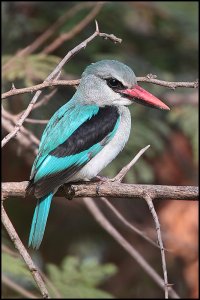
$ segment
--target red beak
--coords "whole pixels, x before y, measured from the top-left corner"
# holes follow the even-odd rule
[[[119,91],[131,97],[132,99],[141,104],[146,105],[157,108],[165,110],[169,110],[171,109],[160,100],[153,95],[137,85],[135,85],[133,89],[129,89],[121,91]]]

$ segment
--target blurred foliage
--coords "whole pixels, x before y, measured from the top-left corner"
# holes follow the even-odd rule
[[[62,264],[61,269],[52,264],[48,264],[47,269],[50,277],[52,281],[55,285],[63,297],[74,298],[113,298],[110,294],[101,290],[95,287],[97,286],[108,278],[116,273],[116,267],[112,264],[99,265],[99,263],[95,259],[83,260],[81,263],[78,258],[74,257],[68,257],[64,259]]]
[[[20,257],[16,257],[4,252],[2,254],[2,270],[3,274],[7,275],[14,279],[15,281],[16,282],[23,285],[35,285],[35,282],[34,282],[30,272],[24,262]]]
[[[189,139],[191,143],[193,151],[194,158],[196,163],[198,163],[198,155],[199,157],[198,146],[199,132],[197,124],[198,124],[199,112],[196,108],[189,105],[185,105],[184,107],[179,108],[174,108],[172,112],[170,113],[168,117],[171,122],[171,123],[175,124],[178,128],[182,130],[184,133]]]
[[[52,264],[48,264],[46,266],[49,279],[46,283],[48,287],[51,297],[56,297],[58,292],[63,298],[107,298],[113,298],[112,295],[96,287],[100,284],[116,273],[116,267],[112,264],[108,264],[100,265],[98,261],[94,259],[88,259],[81,261],[77,257],[67,256],[63,261],[60,268]],[[31,290],[33,292],[38,292],[36,284],[22,259],[18,257],[14,257],[7,253],[2,253],[2,268],[3,274],[9,278],[14,282],[25,289]],[[6,298],[10,297],[7,293]],[[51,287],[53,282],[53,288]],[[56,289],[57,294],[55,292]]]
[[[52,71],[55,67],[60,61],[60,58],[56,56],[52,55],[37,54],[35,55],[30,55],[23,57],[16,58],[15,62],[14,62],[8,70],[2,74],[2,79],[11,83],[16,81],[14,80],[20,80],[20,79],[24,81],[24,86],[27,87],[35,84],[38,82],[40,83],[44,81],[44,80]],[[8,62],[12,57],[11,55],[4,55],[2,59],[3,64]]]
[[[60,79],[79,78],[87,65],[100,59],[114,59],[122,61],[132,68],[137,76],[144,76],[149,73],[156,74],[159,79],[173,81],[194,81],[198,76],[198,2],[192,1],[185,2],[171,1],[140,1],[124,2],[106,2],[96,18],[99,24],[100,31],[114,34],[124,40],[121,44],[117,44],[97,38],[75,56],[65,65]],[[66,296],[70,293],[71,297],[79,297],[79,291],[87,297],[102,298],[115,296],[124,298],[151,297],[160,297],[159,290],[152,285],[151,278],[147,283],[148,277],[143,284],[144,273],[134,265],[123,269],[123,264],[128,255],[120,250],[103,231],[99,232],[96,223],[74,205],[70,203],[66,210],[60,208],[58,204],[50,216],[52,222],[48,223],[46,237],[49,231],[48,243],[43,242],[42,248],[38,251],[42,264],[42,269],[47,270],[49,276],[62,294]],[[171,112],[165,112],[152,109],[135,104],[130,108],[132,116],[132,128],[130,138],[123,152],[102,173],[112,178],[142,148],[149,144],[152,145],[126,176],[125,181],[133,183],[156,183],[153,162],[158,161],[170,147],[170,138],[173,132],[178,129],[188,140],[193,150],[194,163],[193,168],[198,165],[198,110],[196,105],[177,105],[170,104]],[[7,2],[3,1],[2,6],[2,64],[7,63],[19,50],[28,46],[64,14],[80,2],[64,1],[53,1]],[[43,55],[42,50],[62,33],[69,31],[87,15],[91,8],[85,7],[64,23],[45,44],[30,55],[13,60],[11,65],[1,73],[3,80],[2,91],[8,91],[13,82],[17,89],[42,82],[49,74],[60,60],[73,48],[94,32],[95,26],[93,21],[73,38],[64,43],[57,49],[48,55]],[[116,280],[108,289],[111,293],[104,292],[96,287],[110,275],[114,274],[114,266],[97,264],[94,259],[78,262],[78,258],[66,256],[69,252],[73,255],[75,251],[71,247],[81,236],[81,241],[76,248],[76,256],[80,257],[81,250],[85,243],[87,235],[90,241],[98,240],[96,252],[101,259],[111,261],[122,268],[116,275]],[[5,149],[5,165],[3,173],[7,181],[11,180],[27,180],[32,165],[24,165],[23,154],[16,157],[16,145],[12,140]],[[32,215],[30,202],[20,200],[9,205],[9,213],[12,217],[23,241],[27,242],[28,228]],[[69,87],[58,87],[55,95],[48,104],[31,113],[30,118],[43,119],[49,119],[57,109],[72,97],[75,88]],[[18,260],[2,255],[3,271],[23,285],[28,284],[33,289],[33,284],[25,270],[23,262]],[[148,226],[149,213],[142,201],[127,200],[122,202],[120,207],[125,215],[132,221],[137,221]],[[13,113],[18,113],[25,109],[33,94],[24,94],[4,100],[5,109]],[[150,84],[140,83],[146,89],[168,104],[165,100],[165,93],[167,88]],[[180,263],[170,273],[174,275],[173,280],[182,297],[188,297],[188,293],[181,288],[185,284],[177,273],[180,269]],[[30,124],[25,124],[39,139],[44,129],[44,125]],[[144,255],[154,256],[154,260],[160,265],[157,253],[142,245]],[[171,103],[176,92],[184,94],[193,92],[193,89],[179,89],[171,92]],[[47,94],[50,89],[46,89],[42,94]],[[89,252],[87,248],[88,258],[93,255]],[[55,233],[53,241],[51,232]],[[134,280],[141,277],[138,283]],[[49,264],[52,260],[56,265]],[[52,214],[55,218],[54,223]]]

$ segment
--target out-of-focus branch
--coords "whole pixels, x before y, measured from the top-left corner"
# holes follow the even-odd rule
[[[145,234],[145,232],[140,230],[128,222],[119,212],[105,197],[100,197],[101,201],[110,209],[117,218],[119,220],[128,228],[136,233],[144,239],[156,247],[160,248],[159,247],[156,242],[155,242]]]
[[[80,79],[76,79],[78,80],[53,80],[46,82],[33,86],[19,89],[13,88],[9,91],[2,94],[1,98],[4,99],[14,95],[27,93],[36,91],[47,87],[58,86],[67,86],[69,85],[76,86],[80,83]],[[144,82],[151,83],[174,89],[177,87],[194,88],[198,88],[198,83],[197,81],[191,82],[170,82],[156,79],[149,79],[146,77],[137,77],[137,81],[140,82]],[[190,103],[189,100],[188,103]]]
[[[39,108],[40,107],[44,105],[47,105],[48,103],[57,91],[56,87],[55,89],[54,87],[53,91],[52,91],[46,95],[45,96],[44,95],[42,99],[35,104],[32,110],[32,111]]]
[[[40,124],[44,125],[42,124],[47,124],[49,120],[43,120],[28,118],[26,118],[25,121],[27,123],[37,124],[42,125]]]
[[[28,46],[21,50],[5,64],[3,65],[2,70],[2,71],[6,71],[8,67],[12,67],[12,65],[16,58],[18,58],[32,53],[46,41],[50,36],[54,34],[57,29],[66,22],[66,20],[74,16],[81,9],[89,7],[94,6],[94,4],[90,2],[85,2],[87,3],[80,3],[74,6],[70,9],[67,8],[67,11],[52,25],[50,27]]]
[[[48,279],[46,275],[40,270],[40,273],[42,277],[49,288],[50,288],[57,298],[62,298],[62,295],[60,293],[51,281],[52,280]],[[2,247],[2,251],[10,255],[15,258],[20,258],[20,253],[12,250],[7,246],[3,244]],[[29,298],[27,293],[27,296],[26,297],[28,297]],[[11,288],[13,287],[11,286],[10,286]],[[20,293],[20,291],[18,292]],[[32,296],[34,296],[33,294]],[[4,281],[3,282],[4,284]],[[14,290],[14,287],[13,288]],[[23,295],[22,293],[21,294]],[[25,293],[24,295],[25,296]],[[30,295],[31,297],[31,294]]]
[[[37,149],[36,149],[39,144],[39,140],[29,131],[22,126],[20,131],[18,135],[15,138],[20,146],[21,146],[25,149],[27,149],[36,155],[37,153]],[[14,129],[14,124],[11,119],[6,118],[5,114],[4,116],[4,112],[2,109],[2,126],[6,132],[12,132]]]
[[[173,105],[173,107],[175,106],[184,105],[188,105],[198,106],[199,102],[198,91],[196,90],[193,92],[188,94],[178,93],[164,93],[163,98],[169,104]]]
[[[120,244],[137,262],[145,271],[157,284],[159,286],[163,289],[164,289],[164,283],[162,279],[157,273],[148,263],[134,247],[126,241],[123,237],[112,225],[108,220],[102,213],[95,204],[92,198],[86,197],[87,198],[83,198],[84,203],[95,218],[98,223]],[[180,298],[172,288],[169,288],[169,294],[174,298]]]
[[[48,46],[42,51],[43,53],[48,54],[52,52],[56,49],[61,46],[61,44],[73,38],[87,26],[97,15],[101,9],[104,3],[100,2],[95,5],[95,6],[86,17],[82,20],[68,32],[62,34],[57,38]]]
[[[25,289],[21,286],[13,281],[13,280],[3,274],[2,277],[2,283],[11,289],[15,291],[21,295],[28,299],[36,299],[37,297],[33,294]]]

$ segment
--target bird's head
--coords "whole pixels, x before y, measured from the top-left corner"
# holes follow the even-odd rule
[[[167,110],[170,108],[157,98],[138,85],[137,84],[136,77],[134,73],[131,68],[124,64],[118,61],[112,60],[103,60],[92,64],[87,67],[83,73],[81,79],[80,84],[75,95],[76,99],[83,104],[95,104],[99,106],[112,105],[120,106],[121,105],[129,105],[135,102],[157,108]]]

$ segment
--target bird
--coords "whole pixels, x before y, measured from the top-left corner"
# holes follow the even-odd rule
[[[37,200],[37,204],[34,213],[29,238],[28,246],[38,250],[43,239],[44,234],[51,203],[54,195],[60,186],[66,183],[90,180],[96,176],[121,152],[128,140],[131,128],[131,115],[128,106],[135,102],[159,109],[169,110],[169,107],[156,97],[138,85],[135,74],[131,68],[125,64],[116,60],[102,60],[88,65],[82,74],[79,85],[75,93],[71,99],[56,111],[49,121],[43,133],[40,143],[37,156],[33,164],[29,181],[26,192],[33,193]]]

